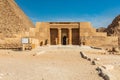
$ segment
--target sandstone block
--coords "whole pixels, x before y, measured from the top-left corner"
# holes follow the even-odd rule
[[[96,63],[93,59],[92,64],[92,65],[96,65]]]
[[[101,66],[99,66],[96,70],[98,71],[99,75],[100,76],[105,80],[117,80],[109,71],[105,69]]]

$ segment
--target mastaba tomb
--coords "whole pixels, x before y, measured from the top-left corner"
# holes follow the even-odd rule
[[[30,38],[29,41],[30,41],[29,43],[33,45],[35,48],[35,46],[52,45],[80,45],[97,46],[118,46],[118,37],[114,36],[107,36],[107,33],[100,32],[96,32],[96,29],[92,27],[91,23],[89,22],[37,22],[35,27],[34,25],[15,2],[14,0],[0,0],[0,48],[14,48],[18,47],[22,45],[21,40],[21,38]]]
[[[37,22],[36,25],[36,36],[39,40],[40,41],[40,45],[44,44],[47,45],[45,44],[56,45],[80,45],[97,46],[118,46],[118,37],[114,36],[107,36],[107,33],[105,32],[96,32],[96,29],[92,27],[91,23],[89,22]]]

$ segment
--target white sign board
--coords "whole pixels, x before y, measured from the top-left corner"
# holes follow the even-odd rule
[[[22,41],[21,40],[22,44],[28,44],[29,42],[29,38],[23,38],[21,39]]]

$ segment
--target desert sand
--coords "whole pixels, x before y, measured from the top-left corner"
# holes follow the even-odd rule
[[[102,64],[110,64],[115,65],[115,69],[111,71],[118,79],[116,80],[120,80],[119,74],[117,73],[120,73],[120,56],[118,55],[101,55],[100,53],[104,52],[102,51],[104,50],[96,50],[86,46],[79,47],[79,46],[47,46],[45,47],[39,47],[31,51],[20,51],[4,50],[0,50],[0,80],[103,80],[98,74],[98,73],[96,70],[96,68],[100,65],[91,65],[91,63],[90,62],[86,60],[81,58],[80,51],[82,51],[84,52],[93,59],[94,58],[99,57],[100,59],[99,63],[100,62]]]

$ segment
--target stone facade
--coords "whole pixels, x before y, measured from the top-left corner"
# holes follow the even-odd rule
[[[111,36],[107,36],[107,33],[105,32],[96,32],[96,29],[92,27],[91,23],[89,22],[37,22],[36,25],[36,36],[39,40],[40,41],[40,45],[44,45],[48,44],[53,45],[79,45],[83,44],[81,45],[97,46],[101,47],[104,46],[118,46],[118,37]]]

